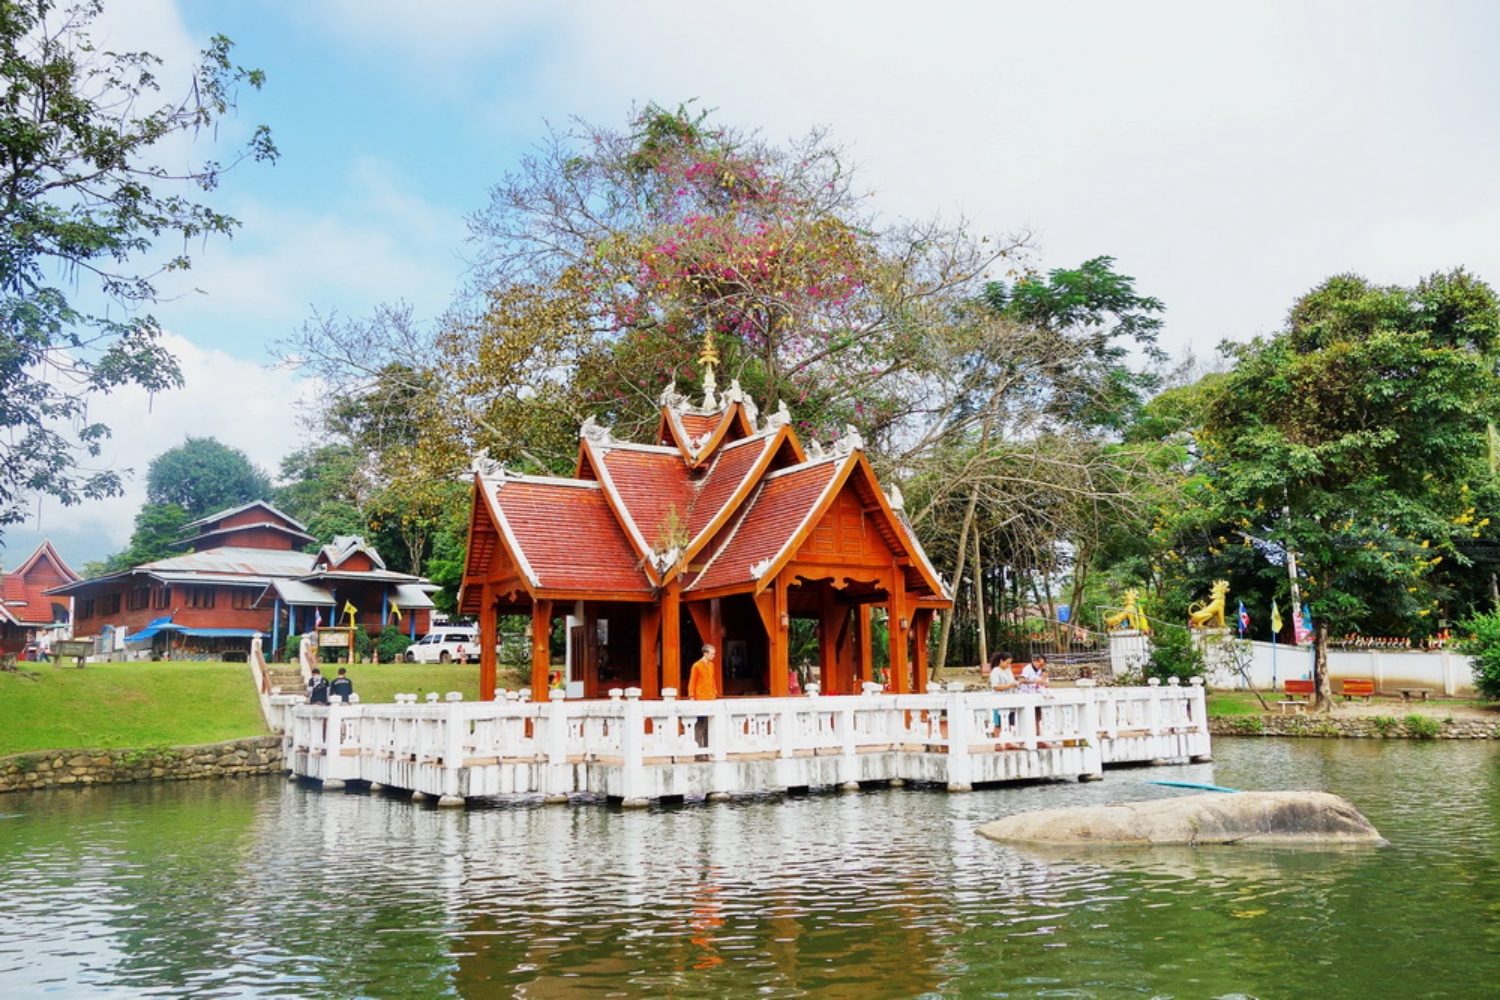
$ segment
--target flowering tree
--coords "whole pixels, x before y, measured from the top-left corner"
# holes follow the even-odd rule
[[[736,378],[767,407],[784,401],[818,431],[852,421],[874,436],[906,415],[904,380],[918,377],[933,358],[924,356],[924,313],[941,313],[1020,249],[1022,240],[973,238],[960,226],[877,222],[858,195],[838,151],[821,131],[782,148],[709,123],[706,113],[648,105],[624,133],[579,122],[572,131],[552,134],[544,148],[493,189],[489,206],[472,219],[482,315],[497,293],[562,286],[578,312],[570,358],[580,404],[618,425],[648,424],[661,388],[671,380],[696,388],[699,345],[709,339],[722,357],[721,377]]]

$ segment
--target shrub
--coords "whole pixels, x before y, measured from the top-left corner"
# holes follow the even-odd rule
[[[1185,628],[1162,628],[1151,638],[1151,654],[1145,670],[1148,677],[1157,677],[1163,680],[1174,677],[1184,680],[1204,673],[1204,657],[1193,641],[1193,635]]]
[[[1414,713],[1405,717],[1404,722],[1409,733],[1413,736],[1420,739],[1434,739],[1441,731],[1441,723],[1434,719]]]
[[[284,659],[289,662],[295,662],[299,656],[301,635],[297,634],[289,634],[284,642],[283,655]]]
[[[1262,735],[1266,729],[1263,719],[1259,716],[1243,716],[1234,718],[1233,724],[1235,731],[1248,735]]]
[[[1471,636],[1458,642],[1455,647],[1459,652],[1471,657],[1476,689],[1486,700],[1500,700],[1500,611],[1476,615],[1460,623],[1460,628]]]
[[[387,628],[382,631],[376,642],[376,649],[381,663],[395,663],[401,661],[408,647],[412,644],[412,640],[398,630]]]
[[[1383,736],[1389,736],[1398,729],[1400,724],[1396,718],[1382,715],[1378,715],[1371,718],[1371,725]]]

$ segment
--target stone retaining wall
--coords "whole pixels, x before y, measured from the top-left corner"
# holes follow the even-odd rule
[[[1272,736],[1276,737],[1438,739],[1500,739],[1500,726],[1488,721],[1465,719],[1446,720],[1432,717],[1404,715],[1347,717],[1307,714],[1284,715],[1273,714],[1210,718],[1209,727],[1212,736]]]
[[[152,780],[182,780],[282,773],[284,769],[280,736],[267,736],[199,746],[104,750],[57,750],[32,752],[0,758],[0,793],[51,787],[132,782]]]

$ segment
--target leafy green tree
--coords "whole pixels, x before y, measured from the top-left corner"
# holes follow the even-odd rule
[[[1294,304],[1282,334],[1231,348],[1236,365],[1218,387],[1199,437],[1222,538],[1243,538],[1240,552],[1262,551],[1282,565],[1260,563],[1255,570],[1263,579],[1285,578],[1285,553],[1294,552],[1316,625],[1315,679],[1321,703],[1330,704],[1326,665],[1328,634],[1356,626],[1376,610],[1413,620],[1433,618],[1441,603],[1432,586],[1436,567],[1466,559],[1459,547],[1477,518],[1475,486],[1491,482],[1488,447],[1491,426],[1500,414],[1500,383],[1494,358],[1500,311],[1490,286],[1461,270],[1425,278],[1413,287],[1379,286],[1353,275],[1333,276]]]
[[[181,554],[173,545],[182,537],[182,528],[190,519],[186,511],[176,503],[148,503],[136,515],[134,529],[129,547],[107,559],[107,571],[116,572],[178,554]]]
[[[1460,623],[1460,630],[1468,635],[1455,645],[1458,651],[1472,658],[1475,685],[1482,697],[1491,700],[1500,700],[1500,611],[1491,611],[1478,614]]]
[[[157,456],[150,464],[147,479],[147,497],[150,504],[175,504],[192,520],[258,500],[269,501],[272,491],[269,476],[253,464],[242,451],[222,444],[213,438],[188,437],[184,443]]]
[[[230,40],[215,35],[179,99],[157,104],[159,59],[148,52],[109,52],[95,47],[88,34],[103,0],[18,0],[0,5],[0,55],[5,84],[0,90],[0,419],[7,441],[0,453],[0,528],[23,518],[27,496],[45,493],[68,505],[121,492],[118,472],[87,468],[86,459],[98,456],[109,429],[87,418],[90,398],[133,384],[155,393],[181,385],[180,369],[159,342],[160,328],[139,309],[155,300],[155,275],[191,267],[186,249],[160,262],[146,262],[159,236],[179,236],[183,248],[234,230],[237,221],[182,192],[211,190],[229,165],[211,162],[179,171],[167,168],[157,148],[176,137],[212,134],[218,122],[235,108],[239,85],[260,88],[263,74],[233,65]],[[240,159],[273,160],[277,153],[267,130],[257,127]]]
[[[325,545],[337,536],[366,534],[367,524],[362,508],[366,487],[358,451],[347,443],[304,447],[282,458],[279,477],[282,484],[274,490],[275,503],[278,508],[305,524],[309,532]]]

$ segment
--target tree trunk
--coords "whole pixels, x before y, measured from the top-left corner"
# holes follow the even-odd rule
[[[1313,712],[1330,713],[1334,705],[1327,665],[1328,627],[1326,618],[1320,616],[1314,630],[1314,661],[1313,666],[1314,699]]]
[[[980,534],[976,523],[971,527],[973,532],[975,591],[975,612],[977,627],[979,662],[982,666],[987,663],[989,655],[988,651],[985,612],[983,577],[984,565],[981,555]]]
[[[978,492],[977,487],[971,491],[959,537],[958,550],[956,554],[953,587],[955,603],[949,614],[943,616],[940,631],[939,646],[933,667],[935,672],[945,669],[951,629],[958,605],[957,598],[962,585],[962,579],[967,551],[968,535],[977,505]]]

